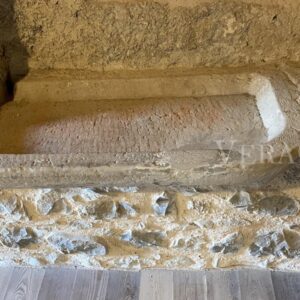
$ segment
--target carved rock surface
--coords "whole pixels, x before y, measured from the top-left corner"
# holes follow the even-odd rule
[[[120,68],[141,69],[167,68],[171,66],[189,67],[231,65],[260,64],[284,60],[288,57],[292,61],[298,61],[300,56],[299,43],[299,3],[293,0],[287,1],[254,0],[250,1],[195,1],[191,0],[181,1],[127,1],[117,2],[109,0],[105,2],[80,0],[75,2],[71,0],[59,1],[30,1],[16,0],[14,7],[4,2],[0,4],[1,17],[0,21],[1,41],[11,40],[6,51],[14,74],[23,74],[25,66],[19,63],[25,55],[29,57],[31,66],[38,69],[85,69],[96,70]],[[18,63],[12,59],[18,58]]]

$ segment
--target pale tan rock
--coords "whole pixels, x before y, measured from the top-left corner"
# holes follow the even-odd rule
[[[90,1],[76,0],[38,2],[33,5],[31,0],[18,0],[15,4],[15,12],[16,24],[24,49],[12,41],[10,46],[12,55],[19,58],[23,56],[25,50],[29,58],[29,64],[32,68],[79,69],[87,69],[91,70],[165,68],[177,66],[188,67],[257,64],[290,60],[299,61],[300,50],[299,43],[299,3],[295,1],[264,1],[260,0],[234,1],[190,0],[186,1],[123,1],[119,2],[109,1]],[[12,69],[20,73],[20,64],[12,63]],[[9,15],[10,6],[3,6],[3,15]]]
[[[72,72],[34,72],[16,85],[17,93],[13,102],[5,104],[0,111],[0,125],[7,130],[0,131],[0,186],[68,186],[89,185],[113,188],[131,186],[154,188],[160,186],[197,186],[201,188],[252,187],[269,180],[290,165],[290,160],[299,157],[298,111],[300,106],[295,99],[298,92],[282,72],[273,68],[247,70],[236,69],[203,71],[187,71],[183,73],[154,72],[152,77],[142,72],[126,77],[94,73],[84,79],[85,73],[76,75]],[[72,94],[81,96],[72,100]]]

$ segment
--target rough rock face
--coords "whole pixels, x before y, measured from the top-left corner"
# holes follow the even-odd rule
[[[88,253],[87,254],[92,256],[99,255],[104,255],[106,254],[106,250],[104,246],[98,243],[92,241],[85,237],[81,237],[73,236],[62,234],[52,234],[48,239],[52,245],[58,249],[60,251],[65,254],[70,254],[80,252]]]
[[[11,69],[14,74],[26,73],[27,67],[26,57],[29,57],[29,66],[39,69],[57,68],[62,69],[85,69],[94,70],[128,68],[136,69],[155,68],[165,68],[177,66],[189,67],[260,64],[290,60],[298,61],[300,57],[299,36],[299,5],[290,1],[286,3],[270,1],[209,1],[205,2],[188,0],[177,5],[170,1],[132,1],[120,3],[111,1],[57,1],[12,0],[0,3],[0,27]]]
[[[235,252],[237,252],[242,245],[243,239],[242,235],[237,232],[238,233],[234,233],[227,236],[219,242],[215,243],[211,249],[213,252],[217,253],[221,252],[225,254]]]
[[[251,199],[250,194],[244,191],[240,191],[233,195],[234,196],[230,199],[230,203],[236,207],[237,208],[249,208],[247,207],[251,206]]]
[[[118,211],[121,216],[133,217],[137,214],[136,210],[131,204],[126,201],[120,201]]]
[[[5,246],[10,247],[25,247],[32,243],[36,243],[37,241],[35,232],[29,227],[15,227],[11,229],[7,228],[3,228],[0,233],[1,237],[1,241]]]
[[[192,190],[179,193],[171,192],[108,192],[85,188],[56,190],[46,189],[16,190],[0,190],[0,265],[28,265],[32,266],[55,265],[63,265],[105,268],[123,268],[136,269],[153,267],[174,268],[191,268],[198,269],[215,267],[258,266],[263,267],[300,270],[300,222],[298,209],[291,214],[270,214],[258,209],[255,205],[262,199],[280,197],[281,206],[289,206],[291,198],[298,205],[300,198],[300,188],[274,192],[242,192],[200,193]],[[158,214],[152,207],[160,199],[168,200],[174,207],[170,213]],[[242,208],[232,201],[237,195],[246,197],[253,206]]]
[[[4,57],[3,49],[0,43],[0,105],[4,102],[5,98],[6,87],[5,86],[5,78],[6,80],[7,72]]]
[[[105,200],[101,200],[95,201],[88,209],[88,211],[91,215],[95,215],[97,219],[112,219],[116,217],[117,215],[117,207],[114,201]]]
[[[166,237],[165,233],[164,233],[157,231],[135,231],[131,232],[131,231],[124,234],[121,236],[122,240],[127,241],[138,247],[149,246],[163,246]]]
[[[171,214],[174,209],[175,204],[172,198],[168,195],[164,193],[160,194],[162,195],[158,195],[158,199],[154,197],[152,207],[153,207],[153,211],[159,216],[164,216],[167,214]]]
[[[283,254],[288,250],[288,246],[284,239],[283,235],[280,233],[274,232],[270,232],[270,233],[263,235],[258,236],[250,247],[250,251],[251,255],[255,256],[258,255],[258,256],[271,255],[279,256]]]
[[[296,215],[299,209],[298,204],[298,202],[293,199],[290,198],[285,196],[276,195],[274,196],[266,197],[262,199],[258,202],[259,211],[268,213],[272,215]]]

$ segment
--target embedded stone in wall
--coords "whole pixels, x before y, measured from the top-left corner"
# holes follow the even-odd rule
[[[295,215],[298,213],[299,209],[299,203],[293,199],[289,197],[280,195],[272,195],[274,196],[269,196],[262,199],[258,201],[256,205],[258,209],[259,212],[262,212],[270,214],[274,216]]]
[[[10,247],[25,247],[32,243],[36,243],[37,242],[37,238],[36,234],[31,227],[19,227],[17,226],[11,229],[7,228],[3,228],[0,233],[0,238],[2,243],[7,246]]]
[[[137,213],[136,209],[129,203],[125,201],[119,201],[118,206],[118,212],[121,216],[125,215],[126,216],[130,216],[132,217],[136,215]]]
[[[243,241],[243,236],[238,232],[237,232],[227,236],[219,242],[215,243],[211,249],[211,251],[217,253],[221,252],[224,254],[236,252],[239,250],[242,245]]]
[[[277,232],[270,232],[270,233],[258,236],[253,243],[249,248],[251,255],[256,256],[272,255],[279,256],[282,254],[288,255],[288,246],[282,234]]]
[[[56,201],[55,201],[52,207],[51,212],[51,213],[55,213],[68,214],[72,211],[72,207],[69,202],[65,199],[60,199]]]
[[[162,232],[154,231],[129,231],[125,233],[124,233],[121,238],[122,240],[127,241],[138,247],[149,246],[162,246],[165,244],[166,234]]]
[[[56,202],[59,196],[58,193],[52,190],[50,190],[48,191],[42,192],[40,196],[37,200],[36,206],[37,206],[38,213],[45,215],[49,214],[52,210],[55,202]]]
[[[0,215],[7,215],[13,218],[14,219],[19,219],[23,216],[25,215],[23,204],[17,195],[13,195],[9,193],[2,192],[0,195]]]
[[[89,213],[96,216],[96,218],[101,219],[112,219],[117,217],[117,206],[115,202],[110,200],[105,200],[99,199],[101,200],[98,200],[90,206],[88,208],[88,213]]]
[[[86,237],[74,236],[69,235],[65,234],[56,233],[51,235],[48,239],[48,241],[60,251],[65,254],[71,254],[79,252],[83,252],[87,254],[93,256],[100,255],[105,255],[107,251],[106,250],[105,246],[99,243],[93,241]]]
[[[290,230],[286,229],[283,231],[284,235],[284,236],[289,248],[289,256],[292,257],[300,257],[300,236],[299,232],[295,230]]]
[[[158,198],[154,197],[153,201],[155,202],[152,205],[154,211],[156,215],[160,216],[164,216],[168,213],[170,213],[171,209],[174,204],[174,202],[173,201],[169,199],[168,195],[165,193],[160,194],[162,195],[158,195]]]
[[[236,193],[235,193],[229,200],[231,204],[237,208],[241,208],[245,209],[249,207],[252,203],[251,197],[250,194],[244,191],[240,191]]]

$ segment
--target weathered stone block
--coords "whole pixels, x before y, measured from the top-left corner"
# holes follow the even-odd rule
[[[259,69],[249,72],[229,69],[226,73],[215,70],[209,74],[189,70],[184,73],[157,72],[153,78],[142,74],[131,75],[127,78],[94,74],[88,78],[83,74],[63,72],[60,76],[56,71],[53,79],[47,72],[33,74],[18,83],[14,101],[3,106],[0,112],[0,126],[7,129],[0,132],[0,186],[58,186],[99,185],[110,188],[131,186],[155,188],[162,186],[197,186],[202,189],[209,188],[255,186],[269,180],[289,166],[290,160],[299,156],[298,114],[299,104],[294,99],[298,93],[281,71]],[[273,150],[270,156],[270,146]]]
[[[37,69],[113,70],[126,69],[164,69],[172,67],[208,67],[253,65],[290,60],[295,62],[300,60],[299,33],[299,2],[294,0],[285,1],[257,0],[230,1],[202,0],[193,0],[177,1],[171,0],[145,1],[100,1],[68,0],[62,1],[34,2],[30,0],[15,0],[14,11],[5,1],[1,7],[0,30],[4,36],[14,37],[18,32],[20,39],[11,38],[8,49],[8,54],[11,58],[11,69],[16,73],[22,72],[20,60],[26,50],[30,66]],[[16,20],[16,24],[12,24],[12,20]],[[20,47],[20,41],[24,48]],[[19,63],[15,62],[18,57]]]
[[[232,205],[237,208],[247,209],[252,204],[252,200],[250,194],[244,191],[240,191],[236,193],[229,199],[229,200]]]
[[[286,196],[275,195],[273,196],[266,197],[258,201],[257,206],[258,211],[268,213],[274,216],[295,215],[298,213],[299,209],[299,203],[294,199],[290,198]]]

